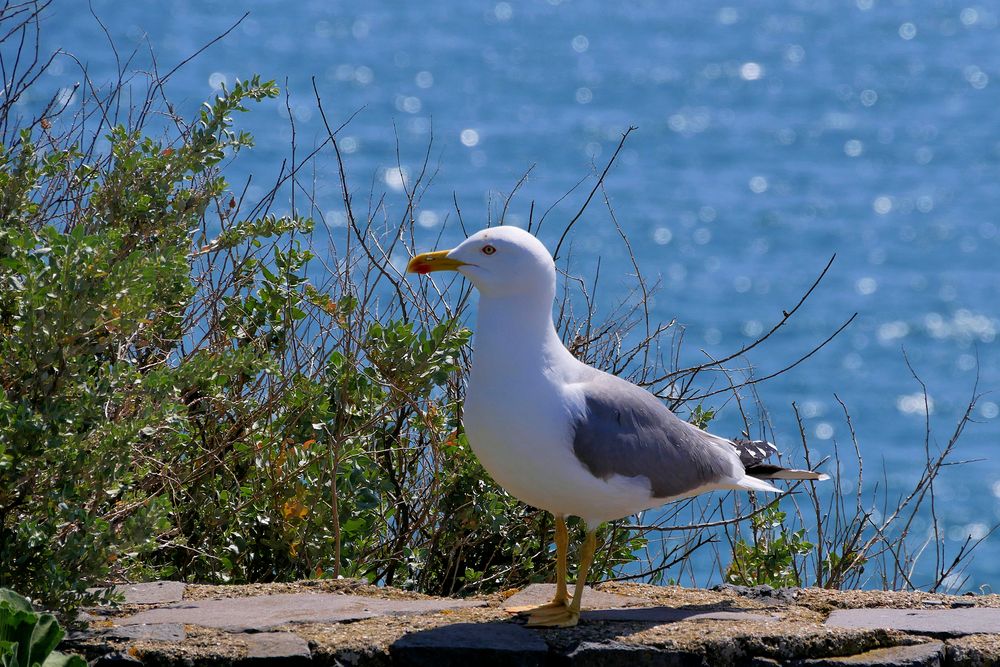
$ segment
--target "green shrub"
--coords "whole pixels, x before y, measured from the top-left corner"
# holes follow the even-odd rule
[[[252,582],[346,575],[440,594],[496,589],[551,577],[550,519],[498,490],[475,460],[461,429],[462,376],[470,334],[456,313],[444,317],[426,302],[402,297],[386,308],[369,282],[376,268],[357,248],[329,273],[321,290],[308,277],[319,274],[311,247],[312,219],[271,214],[265,203],[244,214],[218,168],[221,160],[253,145],[251,136],[234,129],[234,113],[278,94],[274,84],[254,76],[205,105],[196,122],[169,141],[148,136],[142,124],[108,126],[102,154],[71,131],[56,136],[52,122],[19,132],[0,151],[0,527],[0,582],[19,582],[31,596],[65,612],[97,597],[86,588],[123,579],[169,577],[208,582]],[[639,544],[625,531],[611,531],[597,570],[607,574]]]
[[[726,581],[731,584],[752,586],[765,584],[777,587],[801,586],[801,577],[797,568],[802,558],[813,551],[813,545],[805,540],[805,529],[789,530],[786,526],[787,515],[775,503],[767,506],[750,519],[753,536],[751,543],[741,538],[737,539],[733,545],[732,559],[726,572]]]
[[[221,196],[226,185],[213,168],[225,155],[251,144],[249,136],[232,132],[231,114],[247,101],[276,96],[276,88],[255,78],[205,106],[198,121],[176,146],[168,147],[121,125],[109,129],[107,155],[83,154],[79,142],[55,142],[50,134],[23,130],[0,154],[0,399],[0,582],[22,582],[31,595],[54,607],[88,597],[83,588],[104,577],[117,559],[148,551],[174,511],[155,476],[192,434],[190,395],[248,361],[249,354],[237,349],[183,363],[183,346],[192,339],[191,312],[198,290],[191,274],[192,233],[200,226],[208,201]]]

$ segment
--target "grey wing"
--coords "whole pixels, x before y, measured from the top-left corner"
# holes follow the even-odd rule
[[[606,480],[616,474],[628,477],[642,476],[649,479],[653,498],[666,498],[684,495],[699,487],[734,477],[734,457],[723,449],[728,442],[705,433],[678,418],[648,391],[614,376],[600,373],[583,385],[586,407],[585,414],[576,421],[573,444],[575,455],[593,475]]]

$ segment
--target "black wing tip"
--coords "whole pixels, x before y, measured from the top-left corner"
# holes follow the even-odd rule
[[[777,447],[772,443],[762,440],[752,440],[741,438],[731,440],[731,442],[736,449],[744,466],[751,466],[765,460],[778,452]]]
[[[776,465],[764,464],[757,464],[746,467],[746,474],[759,479],[770,480],[796,480],[825,481],[831,479],[830,475],[816,471],[785,468]]]

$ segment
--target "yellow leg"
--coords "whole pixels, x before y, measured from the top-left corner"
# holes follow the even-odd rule
[[[532,613],[554,609],[563,609],[568,605],[569,599],[567,588],[567,567],[568,533],[564,516],[555,515],[555,541],[557,549],[557,583],[555,596],[551,602],[536,606],[510,607],[506,611],[513,614]]]
[[[595,531],[589,531],[587,535],[581,553],[577,579],[572,600],[568,606],[561,605],[540,610],[531,614],[526,625],[530,627],[571,627],[576,625],[579,621],[583,592],[596,549],[596,536]]]
[[[555,516],[555,538],[557,550],[557,587],[555,596],[553,600],[554,603],[564,603],[568,600],[567,587],[567,569],[568,533],[564,516]]]

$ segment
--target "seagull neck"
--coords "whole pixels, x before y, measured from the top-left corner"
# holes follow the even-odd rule
[[[554,355],[569,354],[563,345],[555,329],[552,314],[552,301],[521,294],[498,296],[482,296],[479,303],[476,333],[476,349],[504,349],[508,360],[513,352],[531,361]]]

